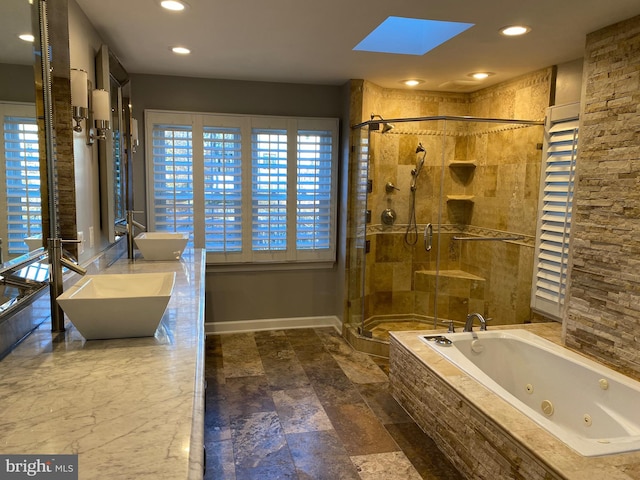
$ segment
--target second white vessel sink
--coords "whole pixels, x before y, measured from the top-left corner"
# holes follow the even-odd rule
[[[25,244],[26,243],[28,247],[28,251],[32,251],[37,249],[41,247],[43,247],[43,240],[41,235],[33,235],[35,236],[25,237],[24,240]]]
[[[135,237],[134,240],[143,257],[147,260],[161,261],[162,260],[178,260],[185,248],[189,237],[187,233],[169,232],[143,232]]]
[[[171,296],[175,281],[175,272],[87,275],[56,298],[59,304],[79,332],[87,339],[105,339],[153,336],[163,316]]]

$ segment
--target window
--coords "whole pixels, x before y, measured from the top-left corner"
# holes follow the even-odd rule
[[[154,192],[153,215],[155,230],[164,231],[191,232],[193,228],[193,183],[192,160],[192,134],[190,126],[183,126],[160,125],[154,126],[152,144],[153,159],[152,170],[152,188]]]
[[[536,250],[532,295],[532,309],[557,319],[561,319],[566,290],[573,193],[577,150],[579,104],[549,108],[545,129],[545,141],[543,153]]]
[[[283,130],[253,129],[252,134],[252,163],[251,167],[252,175],[252,189],[251,193],[252,203],[252,239],[251,243],[253,251],[271,252],[287,250],[287,222],[288,218],[287,191],[288,176],[287,131]]]
[[[31,105],[1,103],[0,109],[3,131],[3,141],[0,147],[4,160],[1,172],[3,182],[5,186],[0,205],[6,213],[5,220],[2,224],[0,235],[4,240],[3,245],[10,258],[26,253],[29,249],[24,241],[26,237],[42,234],[41,200],[39,163],[38,128],[35,117],[35,107]]]
[[[331,227],[332,213],[331,207],[332,203],[332,187],[331,183],[332,175],[332,153],[333,149],[331,131],[307,131],[301,130],[298,132],[297,175],[298,194],[297,199],[297,241],[296,248],[302,250],[328,249],[331,245],[333,232]]]
[[[204,191],[205,247],[211,251],[237,253],[242,252],[242,168],[241,133],[239,128],[211,127],[204,127]]]
[[[301,118],[178,113],[146,111],[146,123],[153,147],[147,162],[148,170],[150,227],[160,231],[177,230],[193,232],[193,246],[206,248],[208,263],[294,262],[331,262],[335,261],[337,144],[338,121],[334,119],[313,119]]]

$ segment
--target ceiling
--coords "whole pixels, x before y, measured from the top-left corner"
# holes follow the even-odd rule
[[[430,0],[330,0],[316,1],[286,0],[187,0],[188,8],[182,12],[169,12],[159,7],[159,0],[75,0],[104,40],[129,72],[226,79],[340,85],[353,78],[366,79],[386,88],[406,88],[398,82],[408,78],[420,78],[426,82],[416,88],[439,91],[473,91],[538,69],[581,58],[587,34],[611,24],[640,14],[639,0]],[[422,56],[385,54],[351,50],[386,17],[394,16],[473,23],[471,28]],[[498,33],[499,27],[521,22],[533,28],[529,34],[518,38],[507,38]],[[488,71],[496,74],[483,81],[474,81],[467,75],[475,71]],[[193,52],[188,56],[177,56],[170,51],[170,46],[189,47]]]

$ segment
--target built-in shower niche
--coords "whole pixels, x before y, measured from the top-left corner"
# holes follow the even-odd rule
[[[447,195],[447,209],[448,217],[453,224],[463,226],[470,224],[472,217],[475,197],[472,195]]]
[[[414,275],[416,314],[433,318],[438,318],[441,322],[449,320],[462,321],[469,313],[476,312],[485,313],[485,278],[470,273],[462,270],[417,270]]]

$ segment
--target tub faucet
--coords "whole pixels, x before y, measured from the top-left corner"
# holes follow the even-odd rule
[[[479,313],[475,312],[467,315],[465,326],[462,332],[472,332],[473,322],[474,318],[478,319],[480,323],[480,331],[487,331],[486,322],[485,318]]]

